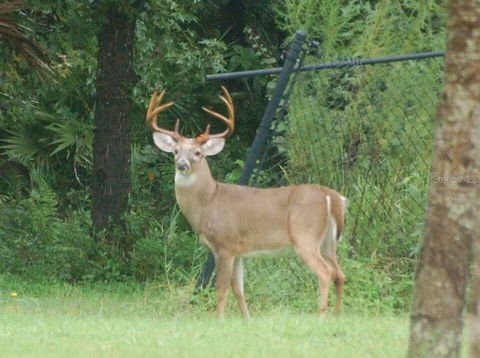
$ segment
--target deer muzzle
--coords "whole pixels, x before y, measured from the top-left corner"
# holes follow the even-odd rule
[[[184,160],[185,159],[181,159],[177,162],[176,167],[178,171],[183,172],[189,169],[190,169],[190,165],[189,165],[188,161]]]

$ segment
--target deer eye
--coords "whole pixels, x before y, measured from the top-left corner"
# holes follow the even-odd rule
[[[178,153],[178,149],[174,149],[174,154],[177,155]]]
[[[194,155],[198,157],[199,156],[201,155],[201,151],[200,150],[196,150],[194,153]]]

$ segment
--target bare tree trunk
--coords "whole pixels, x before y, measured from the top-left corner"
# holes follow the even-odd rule
[[[411,333],[409,351],[409,357],[427,356],[442,357],[458,356],[460,352],[465,302],[465,290],[473,240],[480,234],[475,232],[480,209],[479,162],[480,140],[480,6],[478,0],[450,0],[448,8],[449,12],[445,86],[439,104],[435,140],[435,155],[430,188],[426,230],[424,236],[424,242],[417,267],[414,300],[411,315]]]
[[[124,216],[127,210],[129,193],[131,188],[130,175],[130,144],[129,117],[132,104],[132,91],[136,80],[136,76],[133,70],[133,61],[134,39],[136,18],[135,14],[121,10],[121,4],[112,4],[106,9],[105,20],[98,36],[98,69],[96,83],[95,127],[93,147],[92,208],[92,218],[96,230],[102,230],[106,229],[109,240],[124,251],[128,252],[130,248],[124,237],[125,225]]]

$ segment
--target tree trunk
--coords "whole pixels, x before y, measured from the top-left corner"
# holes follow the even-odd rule
[[[244,46],[246,45],[245,36],[244,30],[246,25],[245,20],[245,6],[242,0],[230,0],[224,4],[221,12],[222,16],[218,19],[222,33],[226,33],[225,38],[226,43],[234,43],[238,45]]]
[[[475,261],[473,280],[472,289],[472,297],[471,301],[472,311],[472,320],[470,330],[471,331],[470,338],[470,357],[480,357],[480,240],[477,233],[477,237],[475,240],[476,241],[474,245]],[[480,228],[476,231],[480,233]]]
[[[133,57],[135,24],[136,20],[134,14],[125,14],[115,6],[112,6],[106,14],[104,23],[98,35],[98,64],[96,84],[95,125],[93,148],[92,209],[93,222],[96,230],[102,230],[106,229],[109,240],[125,252],[129,252],[129,246],[125,239],[125,224],[124,215],[127,211],[128,197],[131,189],[130,172],[130,147],[129,116],[132,105],[132,90],[136,80],[136,76],[133,70]]]
[[[465,290],[469,268],[472,243],[475,238],[480,205],[478,200],[480,196],[479,173],[480,130],[480,34],[477,27],[480,22],[480,8],[477,0],[451,0],[448,7],[449,17],[447,28],[449,36],[447,45],[445,85],[438,108],[435,141],[435,153],[429,197],[429,203],[424,241],[417,268],[414,298],[411,316],[411,331],[409,351],[409,357],[427,356],[442,357],[458,356],[460,353],[465,302]]]

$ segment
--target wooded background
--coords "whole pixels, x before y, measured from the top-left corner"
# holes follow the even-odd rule
[[[410,356],[459,356],[465,311],[469,304],[474,317],[471,326],[471,355],[477,357],[480,351],[480,276],[478,211],[479,183],[478,128],[479,42],[478,29],[480,6],[476,0],[446,1],[395,1],[221,0],[207,1],[159,0],[25,0],[0,3],[0,219],[0,278],[15,281],[87,283],[160,281],[182,285],[194,282],[207,255],[175,205],[172,161],[154,148],[144,121],[146,104],[153,89],[167,89],[167,99],[176,101],[174,109],[161,116],[160,127],[171,127],[177,117],[182,119],[184,135],[193,135],[205,126],[206,116],[200,111],[201,105],[218,105],[219,83],[206,81],[207,74],[282,66],[282,58],[297,28],[306,30],[309,40],[318,40],[322,61],[385,56],[444,49],[448,16],[448,43],[445,84],[436,118],[435,157],[433,153],[433,115],[427,111],[420,115],[416,83],[434,107],[444,62],[429,66],[389,67],[379,80],[379,71],[362,70],[305,78],[292,93],[286,136],[274,145],[289,165],[283,177],[265,174],[259,178],[262,185],[278,185],[301,181],[313,181],[350,191],[363,186],[374,201],[386,193],[398,196],[382,205],[386,212],[396,212],[402,219],[395,234],[384,223],[388,215],[378,216],[378,205],[361,205],[366,218],[377,218],[369,235],[356,235],[352,227],[339,250],[347,278],[345,306],[361,312],[406,311],[410,308],[415,263],[419,254],[412,314]],[[218,181],[237,182],[245,157],[277,78],[262,76],[227,83],[236,104],[237,130],[224,151],[211,166]],[[250,297],[260,307],[277,295],[285,306],[304,309],[310,306],[314,290],[306,290],[309,281],[296,265],[281,261],[282,270],[252,270],[246,281]],[[387,193],[386,185],[366,187],[361,165],[376,160],[374,146],[379,152],[394,143],[388,166],[375,166],[375,174],[386,182],[403,177],[401,191]],[[319,114],[332,120],[345,118],[341,141],[332,130],[331,121],[323,121],[314,128],[328,134],[323,136],[301,135],[315,126]],[[349,148],[356,147],[354,175],[345,180],[345,158],[329,147]],[[299,148],[322,154],[316,172]],[[431,182],[424,244],[421,250],[427,184]],[[472,293],[468,298],[467,284],[474,254]],[[417,165],[434,157],[435,161],[430,178],[428,165],[421,168]],[[412,111],[391,113],[390,108],[402,107]],[[401,127],[409,143],[394,130]],[[428,144],[418,147],[419,138]],[[408,206],[413,199],[420,205]]]
[[[200,109],[202,105],[218,105],[219,83],[205,81],[206,74],[281,66],[281,57],[297,29],[304,28],[310,39],[319,41],[323,62],[347,58],[372,57],[445,49],[445,12],[439,1],[328,1],[319,6],[318,2],[285,0],[279,1],[77,1],[18,1],[2,4],[0,16],[1,31],[0,54],[5,60],[0,63],[0,271],[33,280],[56,279],[70,282],[106,280],[110,281],[166,279],[185,284],[195,278],[207,255],[174,204],[173,167],[170,159],[160,154],[152,145],[151,134],[144,121],[146,105],[152,91],[158,88],[167,90],[166,99],[176,101],[175,108],[160,117],[160,126],[171,127],[177,117],[182,119],[184,135],[194,135],[204,128],[207,118]],[[405,264],[379,256],[375,240],[364,242],[360,253],[354,257],[343,255],[342,259],[352,280],[347,283],[347,304],[365,308],[407,310],[414,277],[412,267],[421,239],[418,234],[394,245],[392,257],[404,259]],[[214,175],[220,181],[237,182],[243,162],[276,79],[272,77],[257,77],[227,84],[235,99],[238,126],[226,149],[212,164]],[[404,72],[405,81],[427,83],[432,73]],[[302,138],[302,145],[309,147],[317,144]],[[320,80],[313,91],[324,91]],[[365,111],[376,111],[370,104],[366,104]],[[267,297],[257,291],[259,301]],[[296,158],[292,144],[290,158]],[[431,153],[410,153],[430,157]],[[299,297],[293,305],[303,305]]]

